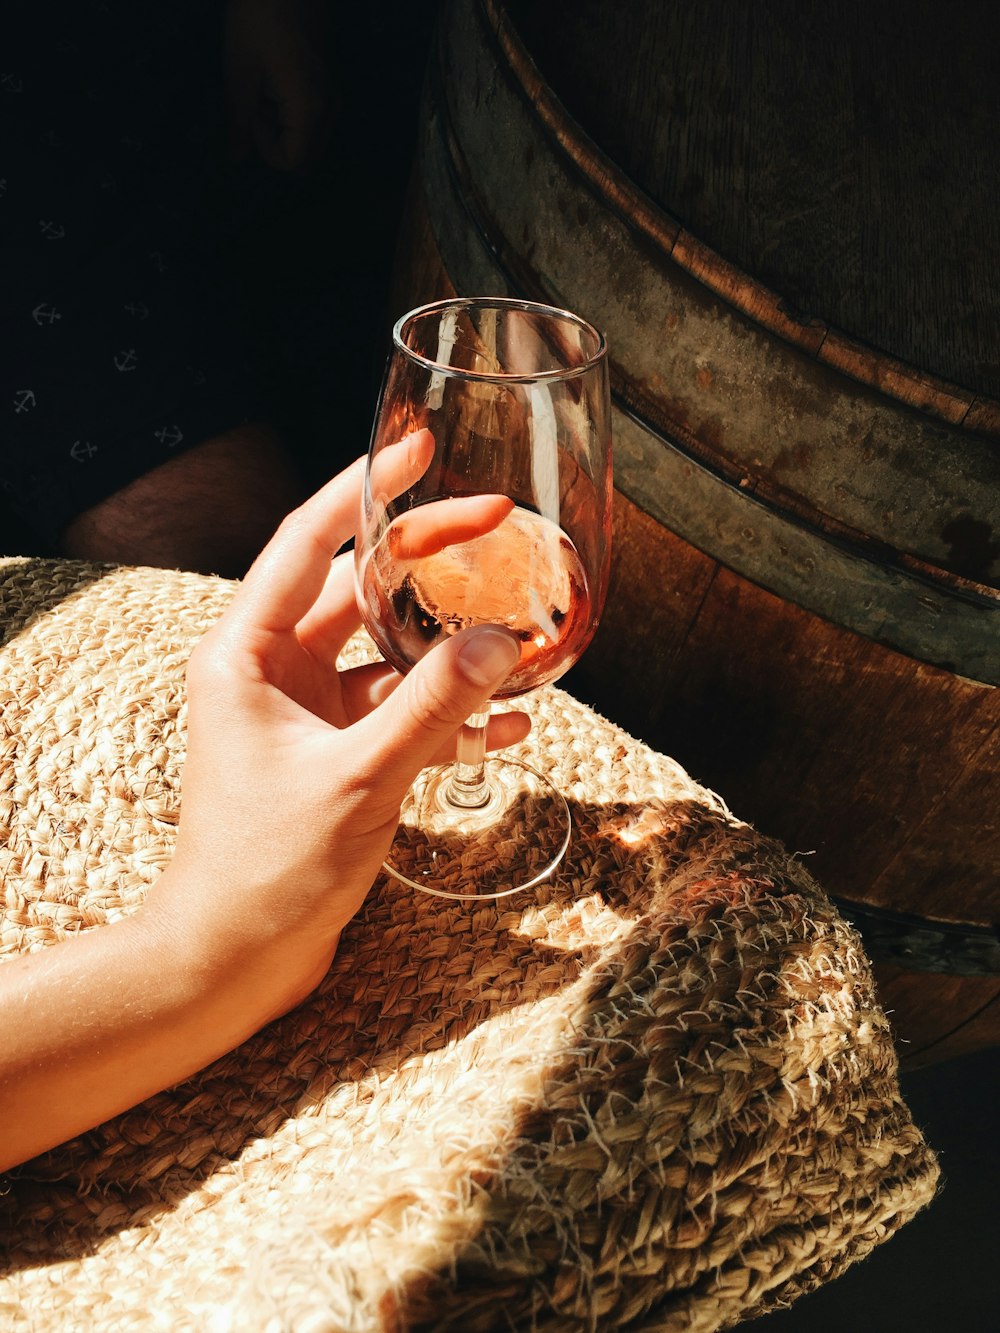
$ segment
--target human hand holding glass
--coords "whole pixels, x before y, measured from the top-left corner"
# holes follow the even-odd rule
[[[469,625],[502,624],[519,638],[522,656],[493,699],[510,699],[560,677],[575,662],[595,632],[605,596],[609,566],[612,484],[609,392],[606,344],[596,329],[569,312],[527,302],[497,298],[458,298],[415,310],[398,321],[372,436],[355,556],[358,597],[365,623],[387,661],[405,673],[437,642]],[[508,758],[484,758],[487,711],[471,716],[461,734],[456,763],[424,771],[411,790],[386,867],[401,880],[429,892],[456,898],[499,897],[537,884],[552,873],[569,844],[570,818],[565,800],[543,774]]]

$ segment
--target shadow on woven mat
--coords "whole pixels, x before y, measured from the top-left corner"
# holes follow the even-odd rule
[[[237,1228],[249,1258],[242,1272],[248,1309],[284,1307],[289,1269],[332,1309],[353,1291],[368,1319],[342,1327],[503,1328],[510,1313],[548,1328],[669,1327],[734,1305],[747,1310],[820,1283],[873,1247],[931,1196],[936,1168],[898,1095],[892,1046],[855,938],[780,849],[695,801],[575,806],[575,848],[562,880],[525,907],[469,910],[381,883],[346,936],[329,978],[314,998],[198,1077],[16,1172],[8,1205],[7,1271],[95,1256],[119,1273],[121,1260],[101,1242],[118,1233],[121,1248],[159,1243],[176,1219],[230,1200],[222,1226]]]
[[[547,767],[572,804],[575,835],[557,881],[535,893],[473,908],[380,881],[347,931],[327,979],[310,1000],[204,1071],[15,1172],[1,1206],[0,1322],[27,1329],[338,1330],[355,1333],[401,1330],[717,1330],[829,1280],[888,1237],[933,1197],[939,1171],[900,1094],[895,1051],[860,941],[795,857],[736,818],[677,766],[551,686],[525,699]],[[172,852],[184,746],[183,670],[188,651],[232,595],[224,582],[152,570],[117,570],[32,620],[0,649],[5,744],[0,757],[0,956],[47,945],[134,907]],[[359,638],[344,660],[363,661],[373,649]]]

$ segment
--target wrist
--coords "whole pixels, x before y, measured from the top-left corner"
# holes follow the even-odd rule
[[[224,893],[205,871],[191,871],[183,860],[177,859],[160,878],[134,919],[155,966],[168,966],[174,974],[177,1002],[191,1006],[201,1027],[210,1022],[220,1044],[216,1056],[233,1047],[304,1000],[320,982],[329,968],[340,934],[329,936],[315,928],[304,931],[290,929],[286,921],[268,919],[259,903],[294,892],[283,882],[278,885],[244,884],[238,892]]]

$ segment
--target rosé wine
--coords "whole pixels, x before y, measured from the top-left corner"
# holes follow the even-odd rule
[[[594,632],[588,581],[582,562],[570,538],[555,523],[528,509],[514,507],[492,531],[444,546],[427,555],[399,554],[408,544],[398,536],[409,515],[394,519],[368,556],[361,572],[364,622],[386,660],[404,673],[441,639],[469,626],[485,623],[503,624],[521,640],[521,660],[494,697],[510,698],[557,679],[574,663]]]

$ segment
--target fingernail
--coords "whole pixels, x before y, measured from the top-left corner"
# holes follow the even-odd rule
[[[460,668],[467,679],[477,686],[493,685],[510,673],[520,656],[520,646],[515,638],[502,630],[485,627],[475,631],[467,637],[460,650],[458,657]]]

